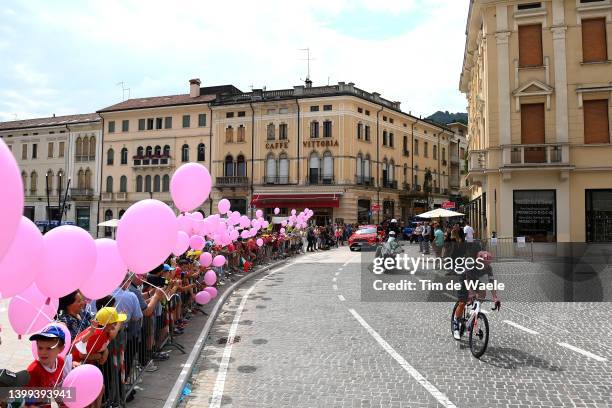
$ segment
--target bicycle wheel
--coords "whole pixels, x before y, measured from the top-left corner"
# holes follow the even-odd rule
[[[479,358],[485,353],[488,344],[489,334],[489,329],[488,320],[485,314],[479,312],[469,333],[469,341],[470,349],[474,357]]]
[[[451,327],[450,332],[451,330],[451,335],[452,337],[454,335],[454,331],[453,322],[456,310],[459,304],[459,301],[457,301],[454,306],[452,312],[450,322]]]

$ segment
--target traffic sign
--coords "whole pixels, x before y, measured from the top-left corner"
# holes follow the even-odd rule
[[[371,209],[373,212],[377,212],[380,211],[380,204],[373,204],[371,205]]]
[[[445,209],[454,209],[455,207],[455,203],[451,201],[444,201],[441,206]]]

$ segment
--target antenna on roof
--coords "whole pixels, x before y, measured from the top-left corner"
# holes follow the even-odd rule
[[[306,51],[307,53],[307,58],[305,59],[301,59],[307,61],[307,74],[305,82],[306,83],[306,87],[311,87],[312,85],[312,81],[310,78],[310,61],[315,60],[315,59],[310,57],[310,50],[309,48],[305,48],[303,49],[299,49],[302,51]]]
[[[128,93],[128,100],[130,97],[130,88],[126,88],[125,85],[125,83],[122,81],[116,84],[117,86],[121,85],[122,89],[122,100],[125,101],[125,92],[127,89]]]

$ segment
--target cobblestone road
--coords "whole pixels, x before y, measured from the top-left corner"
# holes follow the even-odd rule
[[[267,276],[250,282],[236,292],[223,308],[197,364],[192,394],[183,404],[188,407],[515,407],[612,407],[612,303],[537,303],[513,302],[507,293],[501,295],[504,301],[501,312],[488,312],[491,336],[488,350],[480,360],[473,358],[465,341],[457,342],[451,338],[449,321],[453,292],[444,295],[448,301],[426,302],[362,302],[360,254],[341,249],[305,255]],[[520,282],[520,276],[539,273],[535,264],[495,265],[498,275],[510,274]],[[450,279],[437,272],[428,272],[432,280]],[[406,247],[406,253],[417,256],[416,247]],[[235,340],[228,346],[227,337]]]

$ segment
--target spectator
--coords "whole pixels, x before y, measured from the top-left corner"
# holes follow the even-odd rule
[[[87,328],[94,317],[93,313],[85,310],[86,303],[84,298],[81,293],[77,290],[59,299],[59,306],[57,320],[64,323],[67,327],[73,340],[81,332]]]

